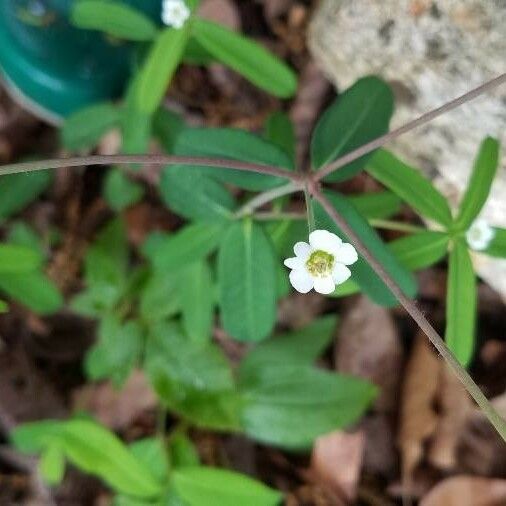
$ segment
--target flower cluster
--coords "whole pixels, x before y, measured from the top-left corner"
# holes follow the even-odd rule
[[[178,29],[182,28],[189,17],[191,13],[190,10],[183,0],[163,0],[162,7],[162,20],[165,25]]]
[[[284,265],[291,269],[289,277],[292,286],[301,293],[307,293],[314,288],[316,292],[323,294],[330,294],[335,290],[335,286],[344,282],[351,276],[351,271],[347,266],[356,262],[358,258],[355,248],[350,243],[345,243],[336,235],[325,230],[315,230],[309,234],[309,243],[301,242],[296,243],[294,247],[295,257],[286,259]]]
[[[469,229],[467,230],[466,237],[467,242],[470,248],[476,251],[482,251],[487,249],[495,235],[495,231],[484,219],[478,219],[473,222]]]

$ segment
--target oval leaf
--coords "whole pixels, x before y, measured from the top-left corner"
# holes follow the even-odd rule
[[[218,277],[221,313],[224,329],[235,338],[242,341],[258,341],[268,336],[274,326],[276,315],[275,255],[271,244],[261,227],[250,220],[235,223],[231,226],[224,238],[219,251],[218,264]]]
[[[0,273],[16,273],[33,271],[40,266],[42,259],[38,252],[30,248],[23,246],[11,244],[0,244]]]
[[[384,134],[388,131],[390,119],[393,113],[393,95],[388,85],[377,77],[370,76],[358,80],[354,85],[338,96],[334,102],[324,113],[320,119],[313,133],[311,144],[311,157],[312,165],[315,170],[350,152],[368,142]],[[326,181],[340,181],[350,178],[360,171],[372,156],[373,152],[365,155],[327,176]]]
[[[449,265],[446,308],[446,330],[445,337],[447,344],[456,357],[463,366],[468,366],[474,352],[477,296],[476,278],[467,245],[462,240],[456,240],[449,256]]]
[[[80,0],[74,3],[71,15],[71,22],[76,26],[84,29],[99,30],[119,38],[135,41],[146,41],[151,40],[157,35],[157,27],[151,20],[141,12],[121,2],[110,0],[106,2],[102,0]]]
[[[218,60],[235,70],[257,86],[274,95],[283,98],[291,97],[295,93],[297,86],[297,79],[293,71],[283,62],[255,42],[218,24],[198,17],[193,24],[193,35],[203,48]]]
[[[494,178],[497,171],[499,158],[499,144],[497,140],[487,136],[482,142],[468,183],[466,192],[463,197],[456,222],[457,228],[465,230],[471,225],[482,209],[489,195]]]
[[[452,222],[451,211],[445,198],[419,171],[409,166],[400,160],[391,153],[385,150],[379,150],[368,164],[367,172],[396,194],[420,214],[425,217],[433,220],[446,227],[450,226]]]

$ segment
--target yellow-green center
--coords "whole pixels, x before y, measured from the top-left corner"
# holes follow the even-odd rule
[[[333,269],[334,265],[334,256],[327,252],[321,250],[317,250],[312,253],[306,263],[307,269],[312,276],[319,277],[326,277],[332,274]]]

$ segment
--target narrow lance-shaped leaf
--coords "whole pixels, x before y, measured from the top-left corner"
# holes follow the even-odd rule
[[[80,28],[104,31],[109,34],[116,37],[128,40],[139,41],[147,41],[152,39],[156,36],[157,28],[153,21],[141,12],[119,1],[109,0],[105,2],[102,0],[78,0],[73,7],[71,16],[71,20],[74,25]]]
[[[364,217],[370,220],[373,219],[385,219],[399,212],[402,204],[401,199],[393,193],[389,191],[378,191],[380,192],[366,193],[359,195],[347,195],[347,197]]]
[[[220,297],[221,316],[225,330],[238,340],[247,341],[257,341],[266,337],[271,331],[275,323],[276,311],[275,255],[271,244],[261,227],[257,224],[248,219],[231,226],[224,238],[219,251],[218,264],[218,278]]]
[[[336,193],[326,192],[326,195],[336,210],[346,221],[377,260],[382,264],[384,268],[397,283],[408,297],[412,297],[416,292],[416,283],[413,276],[397,259],[383,242],[376,232],[358,212],[350,201],[342,195]],[[352,276],[351,280],[357,283],[366,294],[376,303],[389,306],[397,304],[397,300],[380,278],[361,256],[358,261],[351,266]],[[315,206],[315,216],[318,227],[332,231],[342,238],[346,238],[344,234],[317,202]]]
[[[191,22],[186,22],[184,26],[180,29],[168,28],[164,29],[157,37],[149,53],[139,76],[139,84],[137,90],[137,102],[139,110],[148,114],[153,114],[157,109],[163,98],[167,88],[182,58],[189,35]]]
[[[482,142],[467,186],[467,189],[461,202],[458,216],[456,220],[456,226],[460,229],[467,229],[479,214],[483,207],[488,197],[497,170],[499,157],[499,144],[497,140],[487,136]]]
[[[391,190],[423,216],[433,220],[446,227],[450,226],[452,222],[451,210],[444,196],[417,170],[406,164],[386,150],[379,150],[367,165],[367,172]]]
[[[445,338],[448,346],[463,366],[468,366],[474,352],[477,296],[476,278],[467,245],[462,240],[456,240],[450,253],[448,279],[446,307],[446,329]]]
[[[294,94],[297,87],[297,80],[295,74],[288,66],[257,43],[216,23],[199,18],[195,18],[192,34],[202,47],[218,60],[230,67],[245,77],[254,84],[272,94],[282,98],[288,98]]]
[[[276,146],[258,136],[243,130],[227,128],[187,128],[181,132],[176,141],[174,153],[179,155],[209,157],[214,158],[226,158],[268,165],[273,165],[280,168],[293,169],[292,162],[286,153]],[[279,177],[251,172],[221,168],[213,168],[212,171],[204,169],[206,175],[224,182],[232,184],[245,189],[256,191],[271,188],[282,184],[286,181]],[[189,166],[186,170],[197,171],[199,166]]]
[[[506,229],[502,228],[494,227],[494,236],[491,242],[488,247],[484,252],[486,254],[495,257],[502,258],[506,258]]]
[[[312,167],[316,170],[351,151],[384,134],[388,131],[390,119],[393,112],[393,95],[388,85],[377,77],[370,76],[358,80],[354,85],[338,96],[334,102],[324,113],[320,119],[313,133],[311,144],[311,157]],[[340,181],[350,178],[360,171],[371,157],[373,153],[369,153],[350,163],[326,177],[327,181]]]

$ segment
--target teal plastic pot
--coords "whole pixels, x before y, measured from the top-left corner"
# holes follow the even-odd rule
[[[43,118],[56,123],[69,114],[89,104],[118,97],[123,91],[127,82],[135,51],[135,44],[113,40],[99,32],[74,28],[69,22],[69,13],[76,0],[0,0],[0,67],[3,79],[9,91],[22,104]],[[122,0],[126,4],[141,10],[156,22],[160,23],[161,0]]]

